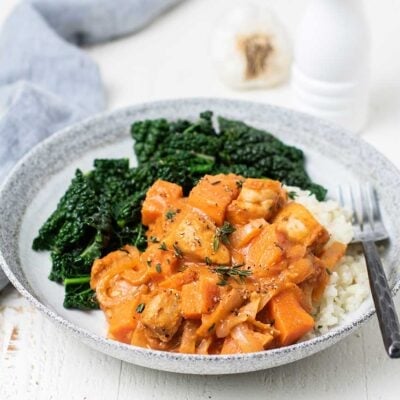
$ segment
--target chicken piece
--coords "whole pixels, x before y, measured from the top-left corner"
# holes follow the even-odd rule
[[[324,245],[329,239],[329,234],[327,231],[313,216],[304,206],[298,203],[293,202],[286,205],[278,214],[273,221],[277,226],[278,232],[284,234],[288,240],[294,244],[301,244],[307,247],[318,248]]]
[[[205,262],[207,257],[212,263],[219,264],[228,264],[230,261],[230,254],[226,246],[219,240],[217,249],[215,245],[215,240],[217,233],[217,229],[214,223],[209,217],[193,207],[187,207],[171,227],[170,231],[163,241],[169,249],[178,250],[182,256],[187,261],[195,261]]]
[[[160,292],[150,299],[145,306],[141,319],[142,324],[147,328],[150,335],[164,342],[169,342],[177,331],[182,321],[181,310],[181,302],[179,292],[175,290],[169,289]]]
[[[259,235],[262,230],[267,224],[266,220],[262,219],[256,219],[251,221],[245,225],[238,226],[235,231],[231,234],[230,241],[232,248],[241,248],[247,245],[253,239],[258,235]]]
[[[246,265],[250,267],[255,276],[269,277],[270,276],[275,275],[281,271],[280,262],[284,257],[284,252],[279,243],[275,225],[267,224],[262,230],[256,238],[251,241],[246,257]]]
[[[287,200],[287,195],[280,182],[268,179],[255,179],[249,178],[244,181],[241,191],[237,199],[232,202],[227,209],[227,220],[234,224],[243,225],[254,219],[261,218],[268,220],[273,217],[280,208],[284,205]]]
[[[239,194],[239,187],[238,183],[244,178],[233,174],[223,175],[225,174],[219,174],[214,176],[206,175],[200,181],[192,190],[189,195],[188,204],[199,209],[209,216],[214,222],[218,226],[222,225],[225,219],[225,213],[228,206]]]
[[[142,206],[142,223],[147,226],[153,223],[161,216],[165,214],[168,210],[178,199],[182,198],[183,193],[182,191],[182,187],[176,184],[161,180],[157,180],[148,190]]]

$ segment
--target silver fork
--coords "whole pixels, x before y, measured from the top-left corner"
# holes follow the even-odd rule
[[[352,210],[354,237],[351,243],[361,243],[366,261],[371,291],[373,298],[381,332],[385,348],[390,358],[400,358],[400,329],[399,322],[388,284],[375,242],[387,239],[388,234],[383,224],[377,194],[375,190],[369,184],[365,184],[362,188],[360,184],[357,190],[352,189],[350,186],[346,189],[339,186],[339,200],[342,206]]]

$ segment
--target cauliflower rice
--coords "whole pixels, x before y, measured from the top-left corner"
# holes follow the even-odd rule
[[[360,306],[369,295],[369,287],[368,278],[364,256],[360,252],[348,250],[346,254],[337,266],[331,276],[323,297],[321,303],[315,311],[315,332],[324,333],[339,323],[345,318],[346,314],[355,310]],[[304,205],[323,226],[327,229],[331,236],[330,241],[338,241],[347,244],[352,240],[353,234],[353,229],[351,223],[351,214],[346,210],[340,207],[338,203],[332,200],[329,200],[321,202],[317,200],[315,196],[308,191],[293,187],[286,188],[292,195],[294,201]]]

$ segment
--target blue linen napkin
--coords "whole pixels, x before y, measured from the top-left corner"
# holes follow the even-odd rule
[[[113,39],[141,29],[162,13],[182,0],[25,0],[16,7],[4,24],[0,33],[0,181],[2,181],[16,161],[37,143],[56,131],[70,124],[102,110],[106,107],[106,99],[98,68],[94,62],[81,50],[76,45],[93,44]],[[7,279],[0,269],[0,291],[7,283]]]

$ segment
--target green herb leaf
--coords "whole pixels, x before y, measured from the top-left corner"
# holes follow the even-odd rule
[[[288,197],[293,200],[297,197],[298,197],[298,195],[295,191],[292,191],[288,192]]]
[[[221,241],[225,244],[229,244],[229,238],[228,236],[233,233],[236,229],[229,222],[225,221],[223,225],[219,228],[216,229],[216,233],[213,240],[213,249],[214,253],[219,249],[220,243]]]
[[[145,308],[145,304],[144,303],[140,303],[136,308],[136,312],[138,313],[142,313],[143,312]]]
[[[159,242],[158,238],[154,236],[150,236],[150,239],[149,239],[151,243],[159,243]]]
[[[240,180],[236,181],[236,184],[237,188],[241,189],[243,185],[244,181],[243,180]]]
[[[215,253],[219,249],[220,241],[217,235],[215,235],[213,241],[213,252]]]
[[[177,212],[178,211],[172,210],[168,210],[165,214],[166,219],[169,220],[173,220],[173,219],[175,216]]]
[[[164,250],[162,251],[166,251],[167,250],[167,246],[166,246],[165,242],[162,242],[159,247],[159,249]]]
[[[178,244],[173,244],[174,253],[177,258],[181,258],[183,257],[183,253],[181,249],[176,245]]]
[[[159,273],[163,272],[162,271],[160,262],[159,264],[158,262],[155,266],[156,271]]]
[[[205,260],[206,265],[210,265],[208,266],[212,265],[212,260],[208,257],[206,255]]]
[[[236,264],[238,265],[228,266],[218,266],[213,268],[213,271],[221,276],[221,280],[218,284],[222,286],[226,285],[226,283],[222,283],[226,281],[231,277],[236,279],[240,281],[238,282],[243,282],[245,278],[251,275],[253,271],[245,269],[241,269],[241,267],[245,265],[243,264]]]

